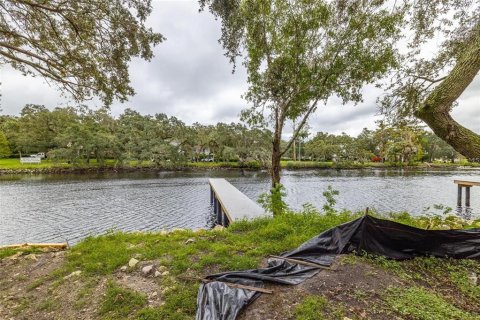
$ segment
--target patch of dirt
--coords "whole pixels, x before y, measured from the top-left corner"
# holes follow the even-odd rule
[[[200,272],[188,269],[181,277],[173,278],[159,261],[140,261],[134,268],[122,267],[112,274],[100,277],[84,276],[78,271],[66,276],[54,273],[65,264],[65,251],[24,255],[18,255],[8,258],[0,259],[0,320],[75,320],[79,319],[90,320],[97,319],[108,281],[112,280],[123,287],[145,294],[151,307],[161,306],[164,301],[163,297],[175,286],[179,280],[189,281],[201,278],[203,274],[218,273],[217,266],[209,266]],[[413,277],[402,277],[393,272],[386,271],[380,267],[361,259],[346,259],[340,255],[330,269],[321,271],[315,276],[296,286],[278,285],[267,284],[267,288],[274,290],[273,294],[263,294],[242,312],[239,320],[285,320],[294,319],[294,309],[308,296],[324,296],[328,302],[328,311],[339,310],[342,315],[352,319],[396,319],[395,315],[389,313],[382,296],[389,286],[404,287],[415,285],[422,286],[438,293],[459,307],[472,312],[480,312],[480,305],[462,294],[449,278],[447,273],[435,273],[426,267],[420,271],[414,261],[402,261],[405,273]],[[338,314],[325,314],[326,319],[339,319]],[[147,275],[141,270],[145,267],[151,267]],[[264,259],[263,266],[268,262]]]
[[[161,291],[162,282],[165,282],[166,278],[160,275],[155,277],[155,273],[158,269],[160,265],[158,261],[140,261],[135,269],[129,272],[117,271],[115,274],[115,282],[128,289],[136,291],[144,294],[147,296],[149,305],[154,307],[162,305],[163,303]],[[152,270],[146,275],[142,273],[142,268],[147,266],[152,266]]]
[[[167,270],[160,265],[158,261],[141,261],[134,269],[118,270],[111,276],[95,277],[83,277],[80,270],[66,276],[54,273],[65,264],[65,251],[59,251],[26,255],[18,254],[0,260],[0,320],[32,320],[61,320],[78,319],[89,320],[98,319],[98,314],[106,289],[108,281],[113,278],[115,282],[124,287],[142,293],[147,297],[149,306],[155,307],[163,304],[162,289],[172,285],[172,280],[169,275],[160,275]],[[147,274],[142,273],[142,267],[151,266],[151,271]],[[155,270],[160,272],[155,274]]]
[[[345,305],[345,316],[353,318],[378,319],[386,319],[390,317],[377,314],[369,307],[382,301],[380,294],[390,285],[403,286],[403,281],[397,277],[363,262],[353,264],[345,263],[339,257],[330,270],[322,270],[315,276],[298,285],[267,285],[267,288],[273,290],[274,294],[263,294],[244,310],[238,319],[242,320],[259,319],[265,320],[288,319],[294,319],[293,312],[294,308],[308,296],[314,295],[326,297],[330,303],[340,306]]]

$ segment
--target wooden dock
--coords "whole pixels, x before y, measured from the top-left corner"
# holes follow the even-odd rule
[[[457,206],[458,207],[462,207],[462,191],[464,187],[465,189],[465,205],[466,207],[470,207],[470,188],[474,186],[480,186],[480,182],[470,181],[458,180],[454,180],[454,183],[458,185]]]
[[[211,204],[213,205],[216,218],[216,224],[226,226],[235,221],[243,219],[252,219],[267,215],[267,213],[257,204],[236,188],[225,179],[215,178],[217,179],[209,179],[210,189],[210,196]]]

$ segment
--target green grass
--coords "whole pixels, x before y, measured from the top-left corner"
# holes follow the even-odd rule
[[[386,301],[389,307],[403,316],[417,320],[435,320],[439,319],[460,320],[476,320],[480,319],[480,316],[469,313],[458,308],[453,305],[444,298],[421,287],[412,287],[408,288],[390,288],[386,294]]]
[[[31,248],[8,248],[0,249],[0,260],[4,258],[12,256],[20,252],[21,252],[22,255],[25,255],[33,253],[38,253],[43,252],[38,248],[33,248],[29,247]]]
[[[127,264],[130,258],[134,256],[141,260],[157,260],[170,271],[170,277],[162,277],[160,291],[167,290],[163,307],[140,309],[133,319],[191,319],[195,313],[196,299],[199,283],[195,281],[187,281],[177,277],[187,272],[193,276],[200,277],[216,272],[256,268],[266,256],[292,249],[313,236],[327,229],[348,221],[357,216],[348,212],[328,215],[321,215],[312,212],[304,214],[287,213],[275,219],[263,218],[248,222],[244,221],[232,224],[226,231],[203,231],[179,230],[163,235],[159,233],[131,233],[117,232],[95,237],[90,237],[77,244],[68,252],[65,266],[56,275],[61,278],[75,270],[81,270],[84,277],[93,278],[100,276],[107,276],[122,266]],[[185,244],[186,239],[194,239],[193,243]],[[101,310],[108,310],[107,306]]]
[[[60,168],[70,167],[70,165],[65,163],[56,163],[49,160],[44,160],[39,164],[21,164],[19,159],[13,159],[7,158],[9,159],[0,159],[0,169],[4,169],[17,170],[26,169],[53,168],[62,167]]]
[[[47,312],[51,312],[58,308],[59,307],[58,302],[54,299],[50,297],[49,297],[42,301],[38,307],[38,310],[47,311]]]
[[[129,169],[159,168],[172,169],[185,169],[183,168],[198,169],[233,168],[260,169],[263,167],[259,161],[249,161],[242,163],[237,161],[225,162],[192,162],[176,164],[168,163],[161,165],[156,165],[150,161],[141,161],[131,160],[120,164],[116,161],[112,159],[108,159],[101,165],[94,158],[87,164],[83,162],[74,164],[46,159],[39,164],[21,164],[19,159],[7,158],[9,159],[0,159],[0,170],[10,170],[14,171],[18,170],[31,169],[43,170],[64,168],[62,169],[80,169],[117,167]],[[400,163],[388,162],[384,163],[370,162],[366,162],[340,161],[335,163],[331,161],[301,161],[281,160],[281,167],[287,169],[328,169],[332,168],[341,169],[380,168],[388,168],[418,166],[427,166],[421,163]],[[480,164],[476,163],[463,162],[461,163],[434,163],[434,167],[444,167],[446,168],[464,166],[479,167]]]
[[[144,307],[147,303],[147,298],[143,295],[134,291],[123,288],[111,281],[107,285],[106,293],[103,299],[99,313],[102,319],[114,320],[127,319],[140,308]]]
[[[349,212],[343,212],[338,214],[322,215],[311,212],[303,214],[288,213],[274,219],[268,218],[263,218],[252,221],[241,221],[233,224],[226,231],[204,231],[194,232],[190,230],[179,230],[163,235],[159,233],[132,233],[116,232],[97,237],[91,237],[87,238],[72,248],[68,254],[65,273],[80,269],[86,274],[93,275],[101,275],[108,274],[125,264],[134,255],[138,256],[143,260],[151,260],[158,259],[175,275],[185,272],[188,268],[200,271],[207,267],[215,266],[220,271],[253,268],[266,256],[294,248],[306,240],[323,231],[337,225],[348,221],[358,216]],[[185,241],[191,238],[195,240],[186,246]]]
[[[100,317],[106,319],[170,319],[177,320],[190,319],[195,315],[196,299],[199,282],[181,278],[185,274],[197,278],[210,274],[220,272],[256,268],[265,257],[278,254],[295,248],[303,242],[328,229],[353,219],[361,215],[346,211],[326,214],[321,214],[310,207],[299,213],[288,212],[275,218],[263,218],[250,221],[238,221],[225,230],[177,230],[166,234],[151,232],[110,232],[104,235],[86,238],[67,252],[65,265],[51,275],[48,281],[56,279],[60,286],[64,276],[76,270],[82,270],[81,280],[86,286],[79,292],[77,308],[81,308],[87,302],[97,280],[103,277],[111,278],[113,273],[128,262],[133,257],[145,261],[155,260],[169,271],[170,275],[162,277],[158,290],[164,304],[156,307],[147,307],[146,297],[141,294],[122,288],[112,280],[108,284],[105,296],[101,304]],[[364,257],[351,257],[352,264],[358,261],[366,261],[408,280],[421,279],[428,284],[443,281],[457,287],[459,291],[472,303],[480,303],[480,289],[469,281],[470,272],[480,273],[480,266],[476,261],[422,258],[401,262],[368,255]],[[318,316],[319,310],[325,310],[330,316],[336,312],[339,316],[345,312],[342,306],[331,306],[320,298],[312,298],[304,300],[294,312],[298,319],[322,319],[312,317],[308,310],[313,310]],[[399,292],[402,301],[394,302],[389,300],[390,309],[414,319],[426,319],[408,315],[411,291]],[[439,297],[432,308],[439,308],[449,315],[464,314],[453,306],[445,306],[443,298]],[[399,221],[403,221],[415,226],[421,226],[425,221],[403,214],[390,216]],[[0,251],[0,257],[15,254],[15,250]],[[45,278],[32,282],[31,288],[41,285]],[[186,244],[186,239],[194,239],[192,243]],[[423,299],[435,299],[427,295]],[[433,312],[429,309],[423,313]]]
[[[293,312],[294,316],[296,320],[313,320],[336,319],[344,319],[345,313],[345,308],[341,303],[337,302],[332,303],[322,296],[307,296],[301,303],[296,306]]]
[[[33,164],[29,163],[25,164],[21,164],[19,158],[10,158],[6,159],[0,159],[0,169],[9,170],[37,169],[67,168],[78,168],[101,167],[110,167],[114,166],[116,162],[111,159],[106,160],[104,164],[99,164],[95,159],[91,160],[89,164],[82,163],[74,164],[70,164],[66,162],[60,162],[54,161],[47,159],[42,160],[40,164]]]
[[[0,249],[0,259],[2,259],[13,255],[17,253],[17,250],[8,248],[4,249]]]
[[[299,305],[297,305],[294,311],[295,318],[298,320],[320,320],[324,319],[324,314],[327,310],[328,301],[325,297],[319,296],[309,296],[304,299]]]
[[[221,231],[204,231],[178,230],[164,235],[157,233],[133,233],[115,232],[100,236],[87,238],[72,248],[68,254],[66,264],[60,275],[65,275],[75,270],[82,270],[82,275],[93,277],[108,275],[122,266],[127,264],[130,258],[135,256],[140,260],[156,260],[167,268],[171,276],[168,281],[162,284],[162,288],[169,288],[165,303],[161,308],[150,308],[142,311],[143,317],[137,319],[148,319],[153,314],[159,319],[186,319],[194,315],[198,283],[194,281],[186,281],[176,277],[187,272],[193,273],[193,276],[202,277],[210,273],[256,268],[265,257],[292,249],[321,232],[360,216],[347,211],[331,214],[319,214],[315,211],[308,210],[303,213],[286,213],[275,218],[263,218],[250,221],[242,221],[232,224],[228,229]],[[376,262],[378,264],[391,264],[390,269],[400,268],[400,262],[383,259]],[[193,243],[185,244],[186,239],[194,239]],[[458,277],[458,281],[464,281],[463,277]],[[474,288],[466,289],[474,293]],[[414,225],[415,218],[410,221]]]

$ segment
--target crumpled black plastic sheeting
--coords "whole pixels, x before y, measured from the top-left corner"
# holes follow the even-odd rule
[[[293,285],[298,284],[320,272],[319,268],[290,263],[284,260],[270,259],[267,268],[222,273],[207,276],[206,279],[217,281],[201,284],[197,298],[197,309],[196,320],[234,320],[242,309],[255,300],[261,293],[244,289],[230,287],[225,284],[226,282],[262,288],[264,287],[264,282],[269,282]]]
[[[425,230],[386,220],[375,218],[371,216],[365,216],[328,230],[304,243],[297,248],[282,256],[314,262],[321,264],[330,265],[336,255],[354,252],[360,253],[365,252],[372,253],[393,259],[400,260],[409,259],[420,256],[446,257],[464,259],[480,259],[480,229],[456,230]]]
[[[413,258],[419,256],[428,256],[476,259],[480,259],[480,229],[460,230],[423,230],[387,220],[380,219],[369,216],[365,216],[330,229],[311,239],[293,250],[282,255],[284,257],[307,261],[323,265],[330,266],[337,255],[355,252],[359,253],[366,252],[384,256],[388,258],[400,260]],[[258,297],[260,293],[249,290],[229,287],[221,282],[211,282],[201,285],[198,295],[196,320],[234,320],[242,309],[252,302]],[[318,273],[320,269],[292,263],[282,260],[270,260],[268,268],[231,272],[207,276],[208,279],[259,287],[264,287],[264,281],[282,284],[298,284]]]

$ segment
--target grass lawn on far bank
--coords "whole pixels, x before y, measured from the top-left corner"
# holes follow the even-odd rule
[[[305,212],[295,213],[291,212],[277,217],[238,222],[223,230],[178,230],[170,232],[110,232],[101,236],[86,238],[66,252],[50,253],[27,253],[23,255],[12,250],[0,255],[0,314],[17,319],[76,319],[80,318],[99,319],[194,319],[196,307],[196,297],[201,278],[213,273],[254,268],[265,265],[265,258],[291,249],[325,230],[360,216],[347,211],[325,214],[308,207]],[[240,320],[258,319],[259,312],[280,316],[284,319],[367,319],[403,318],[412,319],[447,319],[480,319],[480,290],[473,277],[480,274],[479,261],[428,258],[429,257],[400,262],[373,256],[360,257],[349,255],[339,259],[335,270],[326,271],[298,286],[274,286],[274,295],[263,295],[248,308]],[[467,224],[457,219],[414,218],[406,214],[390,216],[394,220],[419,227],[432,226],[470,227],[479,226],[479,221]],[[131,264],[132,258],[139,261]]]
[[[0,170],[7,171],[13,173],[16,171],[30,170],[47,173],[51,170],[63,169],[71,171],[89,169],[107,169],[111,168],[132,170],[139,169],[200,169],[233,168],[256,169],[261,169],[262,167],[260,163],[256,161],[250,161],[245,163],[235,162],[192,162],[176,164],[168,162],[156,166],[152,161],[129,161],[119,164],[116,160],[108,159],[101,165],[94,158],[87,164],[82,162],[74,164],[46,159],[39,164],[21,164],[19,159],[9,158],[0,159]],[[280,162],[283,169],[327,169],[331,168],[344,169],[377,168],[384,168],[407,167],[411,166],[428,168],[432,167],[439,168],[451,168],[463,166],[474,167],[479,167],[480,163],[459,162],[461,163],[449,163],[437,162],[430,164],[421,163],[421,162],[407,164],[407,163],[351,162],[311,161],[296,161],[284,160]]]

